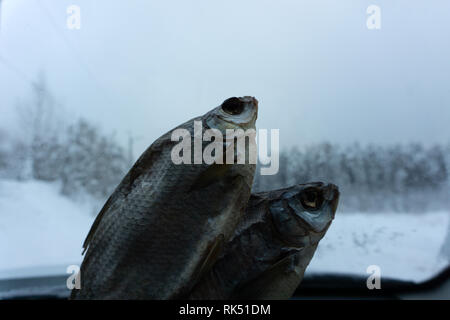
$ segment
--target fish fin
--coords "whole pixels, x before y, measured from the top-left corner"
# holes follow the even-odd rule
[[[217,260],[220,255],[223,251],[225,241],[223,236],[225,235],[221,234],[215,238],[209,245],[204,259],[200,262],[199,266],[193,276],[194,281],[193,285],[195,285],[199,279],[211,269]]]
[[[298,260],[298,253],[292,253],[271,266],[260,275],[238,287],[232,296],[232,299],[287,299],[291,297],[302,280],[304,269],[300,275],[296,267]]]

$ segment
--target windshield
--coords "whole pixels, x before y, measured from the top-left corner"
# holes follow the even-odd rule
[[[335,217],[305,274],[341,273],[368,276],[375,265],[384,277],[419,282],[431,278],[448,265],[450,260],[450,178],[450,94],[448,88],[450,81],[449,2],[377,1],[378,5],[370,7],[366,2],[306,1],[117,1],[105,0],[53,1],[1,0],[0,25],[0,279],[67,273],[70,265],[79,266],[82,260],[82,244],[96,216],[109,196],[142,153],[157,138],[185,121],[204,114],[230,97],[255,96],[259,102],[257,129],[267,130],[269,138],[278,135],[268,148],[274,160],[279,148],[278,163],[268,175],[259,170],[269,164],[258,161],[252,192],[271,190],[314,181],[331,182],[340,188],[340,201]]]

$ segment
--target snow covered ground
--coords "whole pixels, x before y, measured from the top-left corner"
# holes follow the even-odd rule
[[[81,245],[95,217],[92,213],[89,204],[77,203],[59,194],[57,185],[38,181],[20,182],[9,180],[0,180],[0,278],[28,275],[64,274],[68,265],[81,263]]]
[[[391,213],[369,214],[358,213],[350,214],[338,213],[328,233],[322,241],[316,254],[307,271],[308,273],[331,272],[366,274],[366,270],[369,265],[378,265],[381,269],[381,276],[407,280],[422,281],[434,275],[449,263],[439,252],[445,238],[450,221],[448,212],[435,212],[420,215]],[[58,194],[58,185],[35,181],[23,182],[0,180],[0,278],[46,275],[65,274],[67,266],[81,263],[81,245],[95,217],[92,211],[92,203],[75,202]]]
[[[435,212],[423,214],[375,213],[355,213],[343,214],[338,212],[333,223],[324,238],[320,243],[315,255],[306,272],[313,273],[328,272],[366,274],[367,266],[376,265],[380,267],[382,277],[387,277],[405,280],[423,281],[428,279],[447,266],[450,262],[447,257],[441,255],[441,248],[449,228],[450,212]]]

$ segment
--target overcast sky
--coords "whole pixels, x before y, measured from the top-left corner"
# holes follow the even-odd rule
[[[155,139],[178,124],[208,111],[230,96],[253,95],[260,101],[258,128],[280,128],[281,146],[328,141],[344,144],[359,141],[363,143],[387,143],[417,141],[429,143],[450,141],[450,1],[379,1],[272,1],[253,0],[205,1],[27,0],[3,0],[0,36],[0,127],[14,133],[14,105],[18,98],[26,98],[30,93],[30,81],[36,79],[39,69],[44,71],[51,91],[65,107],[68,118],[83,116],[95,122],[106,132],[116,131],[123,144],[129,131],[139,138],[135,151],[136,157]],[[371,3],[381,7],[381,30],[369,30],[366,26],[366,9]],[[81,7],[81,30],[68,30],[66,8],[73,3]]]

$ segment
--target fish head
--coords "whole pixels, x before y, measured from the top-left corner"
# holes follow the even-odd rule
[[[250,96],[246,96],[242,97],[232,97],[227,99],[219,106],[208,112],[205,116],[206,120],[205,121],[209,128],[218,129],[224,134],[225,134],[226,129],[235,129],[233,130],[241,129],[245,130],[250,129],[255,129],[255,123],[257,118],[258,108],[258,100]]]
[[[288,242],[294,246],[301,246],[318,243],[322,239],[335,216],[340,194],[337,186],[333,184],[327,184],[320,182],[312,182],[314,183],[299,184],[289,188],[284,192],[280,198],[270,204],[270,210],[275,227],[279,236],[283,241]]]

